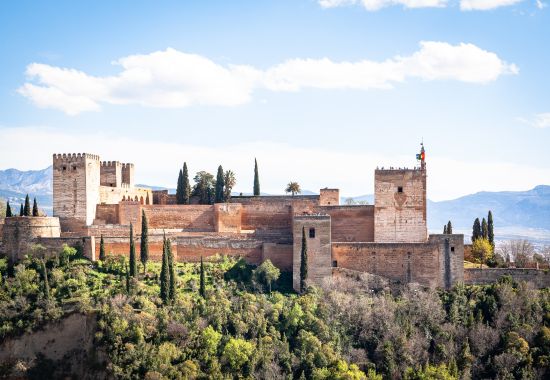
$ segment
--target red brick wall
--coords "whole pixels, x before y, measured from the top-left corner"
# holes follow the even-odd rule
[[[215,228],[216,232],[227,232],[240,233],[241,231],[242,209],[242,205],[234,203],[220,203],[214,205],[215,217]]]
[[[293,245],[289,244],[264,243],[263,245],[262,262],[268,259],[277,267],[282,271],[292,271],[293,259]]]
[[[118,224],[118,217],[119,213],[118,204],[98,204],[96,207],[96,220],[94,223]]]
[[[374,206],[370,205],[365,206],[347,206],[325,207],[318,207],[319,212],[325,213],[331,215],[331,240],[334,242],[374,242]]]
[[[200,257],[209,257],[217,254],[231,256],[237,256],[246,258],[246,261],[252,264],[260,264],[262,260],[262,242],[254,240],[244,240],[219,237],[195,238],[185,238],[181,237],[177,239],[178,261],[195,262],[200,261]]]
[[[210,205],[151,205],[143,207],[148,218],[149,228],[183,229],[198,231],[208,231],[215,232],[214,217],[214,206]]]

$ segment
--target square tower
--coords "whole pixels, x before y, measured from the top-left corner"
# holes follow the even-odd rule
[[[120,162],[116,161],[102,161],[100,171],[100,186],[117,187],[121,187],[122,179],[122,166]]]
[[[96,206],[99,202],[100,198],[99,188],[100,184],[100,163],[99,156],[85,153],[71,154],[53,154],[53,215],[59,217],[62,229],[66,226],[71,225],[78,226],[91,225],[95,217],[96,210]]]
[[[427,242],[426,195],[426,171],[424,162],[421,168],[409,169],[376,169],[375,174],[375,185],[374,240],[381,243],[398,242]]]
[[[134,164],[130,163],[124,163],[123,162],[121,171],[122,177],[122,183],[127,185],[128,187],[133,188],[134,186]]]

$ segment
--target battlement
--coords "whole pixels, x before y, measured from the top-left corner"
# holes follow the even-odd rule
[[[127,169],[132,168],[132,169],[134,168],[134,164],[132,163],[122,163],[121,165],[123,169]]]
[[[53,154],[53,160],[54,164],[59,161],[66,161],[73,162],[82,161],[82,163],[85,159],[89,159],[99,161],[100,157],[97,155],[86,153],[62,153],[64,154],[59,153],[57,154]]]
[[[383,167],[377,167],[375,170],[375,174],[381,174],[390,173],[395,174],[399,173],[412,172],[420,172],[426,169],[419,167],[408,168],[406,167],[391,167],[387,168]]]
[[[120,166],[120,162],[118,161],[101,161],[101,166],[104,167]]]

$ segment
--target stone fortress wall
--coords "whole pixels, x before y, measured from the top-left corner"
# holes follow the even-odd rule
[[[447,288],[458,282],[482,282],[495,276],[484,270],[482,274],[465,271],[463,267],[464,250],[463,235],[427,235],[426,210],[426,165],[412,169],[376,169],[375,174],[375,205],[340,206],[338,189],[321,189],[319,195],[273,196],[240,196],[231,198],[227,203],[208,205],[177,205],[173,194],[134,187],[134,165],[115,161],[101,161],[96,154],[57,154],[53,155],[54,175],[54,218],[8,218],[2,229],[1,250],[14,258],[28,252],[32,244],[39,243],[53,252],[65,244],[81,246],[88,257],[94,259],[102,236],[108,254],[129,255],[129,225],[134,225],[135,244],[139,247],[142,212],[146,215],[149,225],[149,246],[151,259],[161,259],[163,235],[169,237],[176,260],[197,262],[200,258],[219,254],[243,257],[252,264],[259,264],[268,258],[283,271],[293,271],[293,285],[298,291],[303,231],[306,236],[308,252],[308,280],[316,284],[332,274],[333,268],[371,273],[401,283],[415,282],[425,286]]]

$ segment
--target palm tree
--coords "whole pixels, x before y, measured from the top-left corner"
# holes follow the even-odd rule
[[[291,193],[293,197],[296,193],[297,194],[301,193],[300,185],[296,182],[291,182],[293,181],[289,182],[285,190],[286,193]]]

